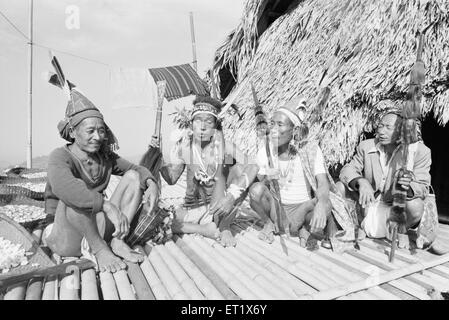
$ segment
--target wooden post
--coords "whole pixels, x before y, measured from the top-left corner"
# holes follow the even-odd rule
[[[30,45],[29,54],[29,77],[28,82],[29,80],[28,89],[28,123],[27,130],[28,128],[27,145],[27,168],[32,168],[32,100],[33,78],[33,0],[29,0],[29,47]]]
[[[198,72],[197,68],[197,64],[196,47],[195,36],[194,27],[193,12],[189,12],[190,20],[191,37],[192,45],[193,62],[193,66],[196,72]]]

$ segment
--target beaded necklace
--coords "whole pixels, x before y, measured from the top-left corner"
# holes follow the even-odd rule
[[[200,184],[210,186],[215,179],[215,176],[217,172],[220,161],[220,156],[219,147],[220,143],[218,139],[214,139],[212,149],[214,160],[212,164],[214,165],[213,174],[208,174],[207,170],[210,164],[211,163],[205,163],[205,156],[202,150],[201,150],[192,142],[192,147],[194,155],[198,160],[199,168],[194,174],[195,178],[199,181]]]

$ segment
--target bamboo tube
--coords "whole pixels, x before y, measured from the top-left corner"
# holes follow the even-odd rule
[[[398,297],[402,300],[419,300],[419,299],[408,293],[397,288],[392,285],[391,286],[391,282],[389,283],[385,283],[379,286],[381,288],[394,295]]]
[[[279,285],[294,294],[295,298],[305,293],[313,293],[317,290],[309,286],[279,266],[245,244],[241,241],[239,241],[236,246],[236,250],[243,255],[245,255],[269,272],[276,278]]]
[[[26,291],[25,300],[41,300],[42,295],[43,283],[43,279],[41,278],[37,278],[35,279],[31,279],[28,285],[28,287]]]
[[[269,259],[276,263],[283,268],[309,285],[316,289],[320,291],[327,290],[331,288],[329,284],[323,281],[316,275],[312,274],[310,270],[301,265],[292,263],[285,255],[281,253],[272,246],[267,244],[260,240],[251,238],[246,232],[242,237],[249,241],[259,249],[259,253],[263,254]]]
[[[360,258],[358,259],[348,253],[344,253],[341,255],[334,255],[333,258],[338,259],[343,259],[344,263],[345,263],[354,267],[352,271],[362,275],[366,279],[370,276],[370,272],[376,271],[372,268],[377,268],[379,275],[386,272],[380,268],[376,265],[371,264]],[[421,287],[406,279],[400,279],[388,283],[395,289],[390,291],[395,291],[397,294],[397,290],[405,293],[414,299],[417,297],[423,299],[427,296],[425,290]],[[326,255],[330,253],[325,250],[318,254],[322,253]],[[377,274],[372,276],[378,276]]]
[[[240,279],[236,277],[226,269],[206,251],[199,247],[197,243],[193,242],[191,238],[187,235],[184,235],[183,239],[189,247],[193,249],[200,257],[209,263],[209,264],[215,271],[225,282],[241,299],[248,300],[255,300],[259,298],[259,297],[243,284]]]
[[[383,254],[380,253],[367,248],[366,249],[365,255],[369,253],[370,257],[374,259],[378,262],[378,266],[383,269],[389,271],[410,266],[410,264],[403,262],[398,259],[397,258],[393,264],[385,265],[381,262],[384,258]],[[409,275],[404,278],[411,281],[427,290],[431,290],[435,286],[433,286],[427,281],[420,276],[418,275]]]
[[[203,250],[207,250],[211,256],[215,258],[223,267],[231,272],[236,278],[240,278],[242,282],[248,288],[254,292],[260,299],[269,300],[275,299],[271,292],[256,282],[249,276],[241,266],[237,267],[235,264],[235,262],[226,258],[228,256],[222,256],[221,254],[205,241],[204,237],[195,237],[194,240]]]
[[[167,290],[164,286],[162,282],[159,278],[156,272],[153,267],[150,263],[147,257],[145,259],[140,265],[140,267],[153,293],[157,301],[158,300],[171,300],[171,297]]]
[[[55,299],[56,283],[56,278],[58,278],[54,276],[50,276],[45,278],[44,286],[41,300],[53,300]]]
[[[164,262],[156,250],[153,249],[149,254],[148,258],[154,269],[159,277],[172,298],[172,299],[177,300],[189,300],[190,298],[177,281],[175,277]]]
[[[185,293],[189,295],[191,299],[196,300],[205,300],[205,298],[192,280],[177,262],[170,254],[165,246],[155,246],[152,250],[156,250],[168,267],[175,277],[176,279],[183,289]]]
[[[428,270],[439,275],[447,279],[449,279],[449,268],[448,268],[444,266],[437,266]]]
[[[101,272],[99,273],[100,277],[102,294],[103,296],[103,300],[119,300],[119,297],[114,279],[114,278],[110,272],[106,271],[105,272]]]
[[[174,243],[173,241],[169,241],[165,243],[165,246],[170,253],[173,258],[183,267],[185,271],[191,278],[202,293],[207,299],[212,300],[223,300],[224,298],[222,294],[216,289],[212,283],[201,271]]]
[[[8,288],[6,293],[4,297],[4,300],[24,300],[27,286],[27,282],[23,282],[25,283],[20,283]]]
[[[399,300],[401,299],[397,296],[382,288],[378,286],[371,288],[368,290],[370,291],[381,299],[384,300]]]
[[[175,240],[176,246],[186,255],[207,278],[219,292],[226,300],[238,300],[239,297],[231,291],[225,282],[203,259],[178,236]]]
[[[408,288],[415,288],[411,291],[407,291],[408,292],[421,299],[426,299],[427,295],[427,290],[432,289],[430,285],[418,280],[413,275],[409,275],[400,280],[410,281],[407,284]],[[355,252],[350,254],[354,256],[364,260],[386,271],[401,270],[401,268],[395,267],[388,265],[384,264],[383,261],[379,261],[374,257],[369,256],[364,253],[360,252]],[[380,260],[384,260],[383,256]],[[400,289],[406,291],[405,288]]]
[[[328,281],[330,287],[343,284],[350,280],[354,282],[354,279],[348,272],[333,264],[329,261],[318,256],[312,252],[300,247],[298,243],[293,242],[292,240],[287,238],[283,241],[289,250],[289,259],[295,264],[299,264],[306,267],[315,272],[319,273],[323,280]],[[282,250],[280,242],[279,236],[275,236],[276,241],[271,244],[277,248],[277,249]],[[255,233],[250,232],[253,238],[257,237]]]
[[[424,270],[421,275],[420,273],[414,274],[414,278],[415,276],[417,280],[420,280],[429,285],[432,286],[439,291],[449,291],[449,280],[446,279],[436,274],[430,272],[426,270]]]
[[[237,257],[235,257],[228,252],[233,248],[228,248],[226,249],[216,242],[212,240],[210,242],[203,238],[195,239],[204,247],[211,252],[211,254],[218,257],[219,261],[224,261],[224,266],[237,277],[240,274],[244,280],[243,283],[249,282],[247,286],[252,290],[258,292],[263,299],[279,300],[285,297],[285,295],[275,287],[273,287],[267,279],[253,268],[249,267]]]
[[[446,254],[437,259],[433,261],[429,262],[418,263],[398,270],[394,270],[376,277],[371,277],[370,281],[361,281],[350,284],[343,288],[337,288],[330,290],[326,292],[318,293],[308,296],[313,299],[334,299],[340,296],[344,295],[378,285],[384,283],[398,279],[411,274],[416,273],[449,261],[449,254]]]
[[[62,300],[79,300],[78,288],[79,289],[80,288],[79,281],[79,275],[78,275],[73,274],[62,277],[60,284],[60,290],[59,295],[60,293],[59,299]]]
[[[357,300],[377,300],[377,297],[373,296],[369,294],[365,291],[359,291],[351,295]]]
[[[128,278],[127,273],[125,270],[121,270],[117,271],[112,274],[116,283],[116,287],[117,287],[120,300],[136,300],[135,295],[131,287],[131,285]]]
[[[247,256],[243,254],[234,247],[224,249],[218,245],[216,245],[218,251],[229,254],[229,260],[234,261],[240,265],[244,265],[245,269],[251,272],[251,269],[254,269],[254,276],[257,276],[259,274],[265,278],[263,282],[269,284],[269,289],[275,291],[276,296],[285,299],[296,299],[296,295],[293,291],[282,285],[283,281],[267,270],[259,265],[258,263]]]
[[[148,283],[141,269],[138,264],[125,261],[128,267],[127,272],[130,280],[135,289],[138,300],[155,300],[155,296],[154,296]]]
[[[99,297],[97,285],[96,273],[94,269],[87,269],[82,272],[81,277],[81,299],[84,300],[99,300]]]
[[[346,283],[348,279],[341,275],[329,261],[323,261],[315,254],[310,251],[304,249],[306,252],[296,249],[301,248],[298,243],[293,242],[291,239],[287,238],[288,239],[283,238],[285,244],[289,250],[289,254],[288,258],[292,263],[297,264],[301,266],[307,267],[314,272],[319,273],[320,277],[322,277],[323,281],[327,281],[330,287]],[[275,246],[277,249],[282,250],[281,241],[280,237],[276,236],[274,241],[270,246]],[[255,230],[251,228],[252,230],[248,233],[252,238],[260,241],[257,237]]]

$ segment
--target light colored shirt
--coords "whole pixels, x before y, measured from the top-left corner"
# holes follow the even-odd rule
[[[312,193],[311,187],[305,176],[300,158],[298,156],[291,160],[280,160],[272,153],[274,169],[275,168],[279,170],[279,183],[282,203],[287,204],[298,204],[311,199]],[[260,168],[258,174],[261,175],[266,175],[269,167],[265,148],[260,148],[257,154],[257,163]],[[324,160],[322,152],[320,148],[318,148],[316,154],[314,165],[314,170],[315,176],[319,174],[325,174]]]

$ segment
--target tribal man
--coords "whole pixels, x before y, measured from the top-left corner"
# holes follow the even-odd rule
[[[218,117],[222,105],[218,100],[205,96],[198,96],[193,102],[193,109],[189,121],[190,130],[188,135],[175,145],[170,154],[170,161],[163,160],[160,172],[165,181],[170,185],[176,184],[183,172],[187,168],[187,188],[183,206],[176,209],[175,219],[172,226],[173,233],[197,233],[210,238],[221,240],[221,244],[225,246],[235,246],[235,240],[230,230],[230,225],[236,214],[235,206],[243,200],[250,181],[257,175],[257,165],[248,165],[248,159],[234,144],[224,140],[220,121]],[[150,146],[159,147],[156,137],[154,136]]]
[[[305,122],[305,101],[300,99],[294,99],[275,112],[269,123],[271,143],[269,147],[271,151],[273,167],[270,168],[266,150],[266,145],[257,152],[257,163],[260,168],[258,177],[260,182],[254,183],[250,188],[250,205],[258,214],[263,221],[264,226],[258,237],[270,243],[274,240],[274,233],[281,230],[285,225],[294,234],[299,232],[302,247],[308,246],[308,240],[322,240],[322,246],[331,247],[325,236],[332,236],[337,230],[331,211],[332,207],[329,196],[330,185],[321,149],[317,144],[307,140],[308,127]],[[270,186],[270,179],[278,179],[280,188],[280,202],[286,217],[275,218],[282,211],[277,201],[274,188]]]

